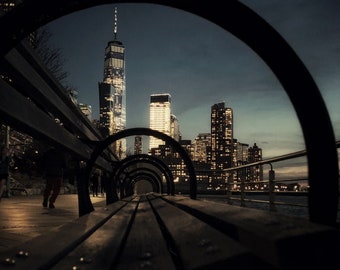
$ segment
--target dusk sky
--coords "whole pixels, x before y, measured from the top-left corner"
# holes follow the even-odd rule
[[[178,118],[183,139],[194,140],[198,133],[210,132],[210,111],[213,104],[223,102],[234,111],[234,136],[238,141],[252,145],[256,143],[263,151],[263,159],[305,149],[301,128],[292,105],[280,83],[262,60],[249,47],[229,33],[208,21],[195,15],[169,7],[151,4],[114,4],[95,7],[65,16],[49,24],[48,28],[53,36],[52,45],[61,49],[65,62],[64,68],[69,74],[68,84],[78,90],[78,102],[89,104],[93,106],[93,118],[99,119],[98,82],[103,81],[104,50],[108,41],[113,40],[114,6],[118,6],[118,38],[126,47],[126,78],[127,128],[149,126],[149,103],[150,95],[156,93],[169,93],[172,97],[171,111]],[[340,66],[340,0],[282,0],[260,1],[244,0],[243,2],[269,22],[289,43],[305,64],[316,82],[328,107],[337,140],[340,140]]]

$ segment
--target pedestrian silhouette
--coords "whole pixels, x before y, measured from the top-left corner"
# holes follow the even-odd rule
[[[92,189],[93,197],[96,196],[98,196],[99,182],[99,180],[100,174],[98,170],[95,170],[91,176],[90,181],[91,179],[91,185]]]
[[[101,193],[103,197],[105,192],[106,192],[108,177],[108,173],[106,172],[105,171],[101,177],[101,186],[100,184],[101,192]]]
[[[56,148],[52,147],[43,155],[42,164],[44,171],[44,175],[46,180],[46,184],[45,189],[43,195],[43,207],[55,208],[54,204],[60,192],[61,185],[63,180],[63,175],[66,165],[65,159],[61,151],[57,150]]]
[[[2,197],[5,185],[5,183],[7,180],[9,176],[9,164],[11,160],[11,153],[7,147],[3,145],[2,147],[1,145],[1,150],[0,169],[0,202]]]

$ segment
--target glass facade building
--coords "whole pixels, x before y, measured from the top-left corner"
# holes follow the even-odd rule
[[[259,182],[263,181],[263,167],[262,165],[258,165],[249,168],[249,175],[248,177],[250,182]],[[262,149],[257,146],[255,142],[254,145],[248,149],[248,162],[251,163],[257,162],[262,160]]]
[[[193,160],[196,161],[205,162],[207,163],[208,161],[209,149],[211,149],[211,137],[210,133],[199,133],[195,139],[193,143],[194,151]]]
[[[78,105],[80,109],[87,118],[91,121],[92,121],[92,106],[87,104],[79,103]]]
[[[211,169],[216,172],[215,180],[219,180],[221,183],[227,180],[228,176],[223,172],[224,169],[233,167],[233,116],[233,112],[231,108],[226,108],[224,102],[222,103],[214,104],[211,108]]]
[[[171,136],[171,95],[166,93],[164,94],[154,94],[150,96],[150,110],[149,128],[155,130],[159,131],[167,135]],[[159,147],[159,145],[164,145],[164,141],[160,139],[151,136],[149,142],[149,150]]]
[[[108,43],[105,49],[104,68],[104,75],[103,82],[99,83],[100,115],[100,120],[101,126],[107,128],[110,135],[126,129],[126,90],[125,83],[126,85],[125,72],[125,48],[122,42],[117,40],[117,9],[115,9],[115,16],[114,39]],[[126,157],[126,139],[121,139],[115,143],[114,149],[115,153],[121,158]]]
[[[109,135],[114,133],[114,129],[113,104],[113,97],[114,89],[112,85],[111,84],[103,83],[99,83],[99,95],[100,117],[100,126],[102,130],[105,130],[104,137],[109,136]]]
[[[142,142],[142,136],[137,135],[136,137],[135,135],[134,146],[134,155],[137,155],[142,154],[143,147]]]

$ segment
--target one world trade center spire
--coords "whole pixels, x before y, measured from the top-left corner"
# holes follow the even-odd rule
[[[99,82],[100,122],[101,128],[105,130],[106,136],[114,134],[126,128],[126,100],[125,77],[125,48],[122,42],[117,39],[117,7],[114,10],[114,36],[113,40],[109,41],[105,49],[104,70],[103,82]],[[124,158],[126,155],[126,139],[122,139],[115,142],[113,149],[119,158]]]

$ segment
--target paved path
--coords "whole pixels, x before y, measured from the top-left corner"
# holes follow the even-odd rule
[[[0,205],[0,252],[28,240],[41,234],[45,234],[51,229],[64,224],[79,217],[78,212],[78,198],[77,194],[69,194],[65,195],[59,195],[55,203],[55,209],[43,208],[42,205],[42,195],[17,196],[13,196],[9,198],[2,198]],[[95,208],[105,207],[106,203],[105,197],[91,197],[91,200]]]

